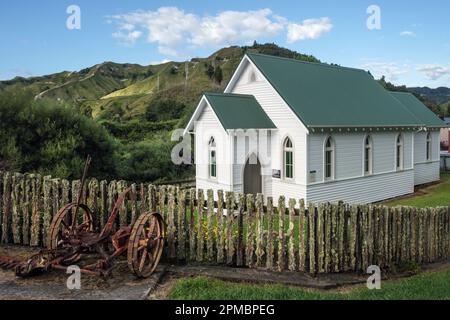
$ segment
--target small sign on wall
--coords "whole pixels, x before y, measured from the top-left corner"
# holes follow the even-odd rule
[[[277,179],[281,179],[281,170],[279,170],[273,169],[272,172],[272,177]]]
[[[316,182],[316,171],[310,171],[309,174],[309,182]]]

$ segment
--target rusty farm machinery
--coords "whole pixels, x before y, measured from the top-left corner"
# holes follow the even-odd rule
[[[10,257],[0,257],[0,268],[15,270],[17,277],[27,277],[53,269],[62,270],[67,270],[68,266],[78,264],[85,255],[98,254],[101,258],[97,261],[79,268],[82,273],[100,276],[106,278],[110,276],[116,260],[120,256],[127,254],[127,260],[130,270],[139,278],[149,277],[155,270],[161,258],[164,246],[166,233],[163,218],[159,213],[148,212],[143,214],[127,226],[123,226],[116,230],[115,222],[125,198],[132,189],[127,189],[119,195],[108,220],[100,233],[94,230],[94,217],[89,207],[81,202],[84,184],[91,160],[88,156],[84,169],[81,186],[76,203],[67,204],[54,216],[48,232],[48,237],[46,248],[24,261],[19,261]]]

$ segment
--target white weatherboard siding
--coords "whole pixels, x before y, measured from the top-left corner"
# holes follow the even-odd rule
[[[385,174],[381,174],[345,180],[329,182],[322,184],[309,185],[307,189],[307,196],[306,201],[316,203],[343,201],[350,204],[360,203],[360,204],[376,202],[391,198],[400,196],[414,192],[413,182],[414,178],[414,170],[405,170],[397,172]]]
[[[435,162],[424,163],[415,165],[414,174],[414,184],[417,185],[438,181],[440,178],[440,161],[433,161]]]
[[[228,88],[226,92],[240,94],[249,94],[254,95],[256,99],[278,129],[272,132],[271,147],[271,169],[282,170],[283,164],[283,143],[286,137],[290,137],[294,145],[294,181],[286,181],[283,179],[273,179],[270,174],[264,178],[263,188],[266,196],[272,196],[276,199],[279,195],[283,195],[298,199],[305,196],[306,176],[306,150],[307,130],[290,108],[271,85],[260,72],[252,63],[244,61],[243,68],[238,80],[232,87]],[[236,186],[235,190],[242,191],[242,168],[239,166],[235,166],[233,175]],[[250,81],[253,71],[255,76],[255,81]],[[246,152],[242,146],[237,152]]]
[[[428,183],[439,180],[440,178],[440,169],[439,165],[440,157],[439,150],[440,152],[440,145],[439,132],[434,130],[431,134],[432,142],[432,147],[431,160],[427,161],[426,156],[426,142],[427,132],[419,132],[414,134],[414,167],[415,171],[414,178],[414,184],[417,185]]]
[[[370,132],[372,138],[373,174],[365,177],[363,170],[364,142],[367,133],[353,133],[337,133],[332,135],[335,147],[335,181],[324,182],[324,143],[329,134],[310,134],[308,148],[309,168],[308,172],[315,171],[315,174],[311,172],[307,192],[307,202],[345,201],[351,203],[357,202],[361,203],[378,201],[403,195],[413,192],[412,149],[412,133],[403,132],[404,150],[404,170],[397,172],[395,168],[395,157],[397,132]]]
[[[335,147],[335,179],[337,180],[364,176],[363,168],[364,142],[367,133],[360,133],[341,133],[331,134]],[[372,132],[370,135],[372,139],[373,169],[373,174],[395,172],[396,140],[398,132],[391,132],[387,133],[381,132]],[[308,155],[309,167],[308,172],[315,171],[315,179],[310,179],[309,183],[324,182],[324,149],[325,139],[331,135],[321,134],[309,134]],[[412,134],[408,132],[403,132],[404,150],[404,169],[412,169]]]
[[[230,143],[228,135],[210,106],[207,103],[194,127],[195,135],[195,152],[196,174],[196,188],[205,190],[210,189],[215,190],[215,196],[217,197],[217,190],[231,191],[231,172],[229,155]],[[217,178],[211,179],[209,175],[209,139],[213,136],[216,143],[217,165]]]

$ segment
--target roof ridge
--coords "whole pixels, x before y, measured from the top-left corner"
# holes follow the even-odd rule
[[[406,94],[415,96],[414,95],[414,94],[410,92],[397,91],[393,91],[387,90],[388,92],[392,94],[392,93],[395,94]]]
[[[304,64],[314,65],[331,68],[336,69],[346,69],[352,71],[364,72],[364,73],[368,72],[366,70],[357,68],[344,66],[336,65],[332,65],[325,63],[310,62],[308,61],[299,60],[291,58],[277,56],[258,53],[250,52],[246,52],[246,55],[253,55],[265,57],[272,58],[280,60],[284,60],[301,63]]]
[[[244,97],[248,97],[255,98],[254,95],[246,94],[227,93],[213,92],[204,92],[204,95],[208,95],[225,96],[229,96]]]

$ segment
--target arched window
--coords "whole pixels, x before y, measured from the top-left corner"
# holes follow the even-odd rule
[[[430,131],[427,135],[426,140],[426,160],[429,161],[431,160],[432,150],[432,143],[431,134]]]
[[[284,177],[287,179],[293,179],[294,177],[294,153],[292,141],[291,142],[290,138],[286,138],[283,145],[284,165]]]
[[[254,71],[251,71],[249,75],[248,82],[251,83],[256,81],[256,75]]]
[[[325,163],[325,180],[330,180],[334,179],[334,159],[335,155],[334,154],[335,148],[334,143],[332,137],[328,137],[325,143],[325,149],[324,153]]]
[[[403,138],[401,134],[398,134],[396,141],[396,169],[399,170],[403,169]]]
[[[371,136],[367,136],[365,139],[364,144],[364,172],[367,176],[368,175],[372,174],[373,170],[373,160],[372,153],[373,155],[372,148],[372,140]]]
[[[214,137],[211,137],[210,141],[209,142],[209,150],[208,148],[209,156],[209,174],[210,178],[216,178],[217,176],[217,160],[216,147],[216,143]]]

